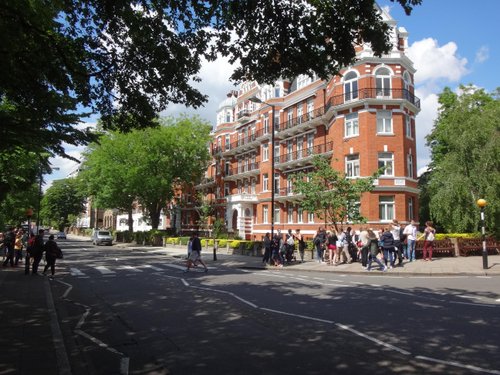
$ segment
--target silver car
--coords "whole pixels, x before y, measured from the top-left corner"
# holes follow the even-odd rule
[[[113,241],[113,237],[110,231],[104,230],[96,230],[93,232],[92,239],[92,243],[95,245],[103,245],[103,244],[111,246]]]

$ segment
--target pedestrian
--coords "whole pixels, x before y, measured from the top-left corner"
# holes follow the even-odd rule
[[[32,263],[33,258],[31,254],[33,250],[33,247],[35,243],[35,237],[34,233],[31,232],[29,237],[27,241],[26,251],[25,264],[25,275],[28,275],[30,271],[31,261]]]
[[[15,258],[15,266],[17,266],[20,260],[22,261],[23,240],[23,232],[22,230],[18,230],[16,234],[14,246]]]
[[[315,247],[317,255],[317,260],[319,263],[323,263],[323,256],[324,246],[326,242],[326,234],[322,227],[319,227],[317,232],[313,240],[313,243]]]
[[[388,267],[384,265],[378,257],[379,251],[378,240],[376,235],[372,229],[368,229],[367,234],[368,232],[368,243],[367,243],[370,250],[369,255],[369,257],[367,265],[367,271],[371,271],[371,264],[374,260],[379,266],[381,271],[386,272]]]
[[[388,228],[384,228],[383,231],[382,235],[380,237],[380,241],[382,245],[384,256],[384,261],[387,266],[387,262],[389,262],[389,267],[391,270],[394,266],[395,259],[394,257],[395,249],[394,244],[394,240],[393,236],[391,232]]]
[[[31,249],[31,256],[33,257],[32,272],[33,276],[38,274],[38,267],[43,255],[44,243],[44,230],[40,228],[38,234],[35,238],[34,243]],[[28,272],[29,274],[29,270],[28,268]]]
[[[271,233],[267,232],[264,237],[263,239],[264,255],[262,261],[265,265],[266,264],[271,261],[271,243],[270,234]]]
[[[11,267],[14,267],[14,255],[15,235],[14,228],[12,227],[7,229],[7,231],[4,236],[4,244],[6,257],[3,263],[4,268],[5,267],[6,267],[9,263]]]
[[[435,235],[436,231],[433,227],[433,223],[430,221],[425,222],[426,227],[424,231],[425,241],[424,239],[423,254],[423,260],[426,261],[432,261],[433,247],[433,243],[435,239]]]
[[[298,241],[298,245],[299,255],[301,259],[301,263],[305,262],[304,261],[304,255],[306,244],[303,236],[300,232],[300,229],[296,229],[296,232],[295,237]]]
[[[415,261],[415,251],[417,235],[417,231],[416,222],[412,219],[410,223],[405,228],[403,233],[406,235],[407,244],[406,255],[407,258],[410,262]]]
[[[286,250],[285,255],[286,262],[289,264],[291,263],[294,257],[295,245],[295,239],[291,229],[289,229],[287,234],[286,235],[285,246]]]
[[[192,251],[192,246],[193,236],[192,234],[188,241],[187,248],[187,258],[188,260],[190,256]]]
[[[48,241],[44,244],[43,249],[45,253],[46,264],[44,268],[43,275],[46,275],[47,270],[50,266],[51,270],[51,278],[53,278],[55,274],[55,266],[57,258],[62,258],[62,252],[60,248],[54,240],[54,235],[50,235]]]
[[[271,256],[273,264],[276,267],[283,267],[283,265],[282,260],[280,255],[281,237],[278,231],[278,234],[275,234],[271,242]]]
[[[204,266],[205,272],[208,272],[208,268],[201,258],[201,252],[202,248],[200,238],[199,240],[198,234],[196,231],[193,235],[192,244],[192,248],[190,256],[187,261],[187,267],[185,271],[183,272],[188,272],[191,267],[196,267],[198,262]]]
[[[331,265],[336,265],[336,264],[338,260],[338,253],[337,244],[338,238],[335,230],[331,230],[333,231],[327,231],[327,247],[329,256],[328,259],[328,264]]]
[[[391,232],[393,236],[394,240],[394,245],[396,253],[398,260],[398,266],[402,266],[403,262],[403,250],[401,238],[401,227],[396,219],[394,219],[391,224]]]
[[[4,242],[4,233],[2,232],[0,232],[0,251],[2,255],[2,263],[5,260],[6,256]]]
[[[361,259],[362,267],[366,269],[368,260],[369,248],[368,232],[365,228],[361,228],[360,231],[359,238],[361,250]]]
[[[342,232],[339,238],[339,242],[340,240],[342,244],[342,246],[340,250],[340,258],[345,257],[345,261],[343,262],[351,263],[352,259],[351,255],[349,251],[351,246],[352,246],[352,236],[351,232],[352,228],[351,227],[347,227],[346,231]]]

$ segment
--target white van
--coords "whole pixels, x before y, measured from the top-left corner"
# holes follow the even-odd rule
[[[113,237],[110,231],[106,230],[94,230],[92,236],[92,243],[95,245],[100,245],[104,244],[109,245],[111,246],[113,241]]]

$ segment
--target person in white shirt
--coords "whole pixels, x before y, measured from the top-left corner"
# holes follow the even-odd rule
[[[417,235],[417,231],[416,222],[412,219],[411,223],[406,226],[403,232],[407,237],[407,243],[406,256],[407,258],[410,262],[415,261],[415,250]]]
[[[393,219],[391,226],[391,232],[393,236],[394,240],[394,245],[396,249],[396,253],[398,258],[398,266],[401,266],[403,262],[403,249],[401,240],[400,236],[401,228],[397,220]]]

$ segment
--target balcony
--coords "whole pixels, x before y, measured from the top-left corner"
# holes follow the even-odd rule
[[[237,194],[229,195],[226,197],[227,201],[227,203],[251,202],[255,203],[259,201],[256,194],[252,194],[242,193],[241,194]]]
[[[261,140],[265,138],[270,137],[270,133],[265,133],[263,129],[259,129],[253,133],[242,136],[236,141],[231,143],[227,149],[222,151],[226,157],[227,156],[233,155],[253,149],[261,145]]]
[[[207,188],[213,186],[215,186],[215,178],[213,177],[204,177],[199,183],[195,185],[195,189],[202,189]]]
[[[292,187],[285,187],[287,188],[282,188],[277,190],[275,194],[275,200],[281,202],[296,202],[301,200],[303,195],[295,193],[294,192]]]
[[[275,168],[280,169],[284,171],[286,170],[293,169],[307,165],[312,165],[312,160],[315,155],[333,155],[333,142],[331,141],[324,144],[316,145],[312,147],[294,151],[290,153],[285,154],[275,158]]]
[[[420,99],[408,90],[404,89],[385,88],[387,89],[379,88],[362,88],[360,89],[332,97],[329,100],[329,105],[335,107],[347,106],[353,103],[364,101],[393,101],[398,102],[406,101],[413,105],[416,109],[420,109]]]
[[[324,117],[324,115],[327,114],[330,104],[327,104],[326,106],[315,109],[307,113],[302,115],[280,123],[279,126],[274,126],[278,129],[279,136],[284,138],[290,136],[301,133],[307,130],[315,127],[320,124],[323,124],[325,120],[330,120]]]
[[[247,109],[243,109],[237,113],[237,121],[241,123],[243,123],[249,121],[251,118],[251,111]]]
[[[252,163],[244,164],[238,167],[227,169],[224,180],[227,181],[233,181],[239,179],[246,178],[259,175],[260,171],[258,162]]]

